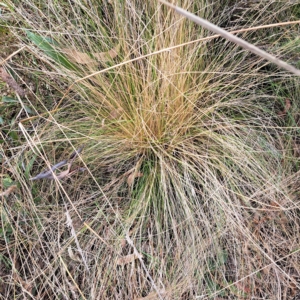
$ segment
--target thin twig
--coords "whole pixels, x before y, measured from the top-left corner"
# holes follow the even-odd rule
[[[52,166],[50,170],[39,173],[38,175],[29,179],[32,181],[40,179],[49,178],[53,178],[53,174],[55,170],[67,164],[69,162],[66,160],[64,160]]]
[[[70,173],[72,164],[75,159],[81,152],[84,146],[82,146],[76,150],[70,155],[69,160],[64,160],[58,163],[53,166],[48,170],[40,173],[36,176],[29,179],[32,181],[40,179],[45,179],[45,178],[49,179],[53,179],[57,178],[60,179],[65,177],[68,175],[77,171],[83,171],[86,169],[84,168],[78,168],[71,172]],[[57,175],[55,175],[54,171],[65,165],[66,165],[67,163],[68,167],[66,171],[64,171]]]

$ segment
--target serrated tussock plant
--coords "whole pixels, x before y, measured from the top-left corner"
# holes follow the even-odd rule
[[[51,197],[55,222],[51,224],[43,221],[41,208],[34,208],[42,223],[35,230],[48,232],[47,241],[49,246],[42,248],[49,254],[48,261],[37,279],[39,288],[50,295],[70,297],[67,285],[72,285],[73,298],[81,296],[90,299],[137,299],[151,296],[163,299],[193,299],[198,296],[243,297],[271,295],[292,279],[283,266],[274,262],[282,257],[283,233],[293,238],[296,230],[287,225],[299,218],[294,212],[295,196],[289,192],[283,165],[286,139],[284,128],[280,127],[278,112],[281,99],[270,91],[271,67],[260,58],[220,38],[206,39],[211,33],[155,1],[126,1],[50,1],[46,4],[34,1],[23,3],[15,1],[11,9],[22,19],[20,29],[15,29],[16,35],[27,43],[29,49],[59,75],[62,81],[73,88],[63,90],[60,96],[62,100],[40,116],[22,124],[35,130],[26,132],[28,144],[44,162],[45,167],[57,162],[59,155],[65,155],[84,144],[80,159],[87,171],[69,180],[37,181],[30,184],[41,189],[43,197]],[[216,3],[186,0],[176,4],[221,26],[239,26],[239,19],[230,16],[235,7],[229,3],[225,6],[228,16],[222,15],[222,10]],[[270,11],[264,11],[264,24],[271,23],[275,16],[284,18],[287,7],[269,4]],[[67,217],[59,218],[67,211],[68,219],[84,225],[72,225],[77,233],[76,239],[73,228],[64,241],[58,230]],[[256,25],[262,14],[258,4],[252,4],[252,20],[249,27]],[[130,263],[120,263],[119,256],[136,255]],[[275,69],[280,83],[291,75]],[[259,33],[244,33],[243,38],[255,41]],[[284,56],[286,48],[271,49],[275,55]],[[281,281],[270,279],[277,272],[283,275]],[[23,25],[31,32],[26,38],[21,31]],[[260,44],[272,44],[264,34]],[[42,283],[41,279],[50,276],[55,279]],[[50,246],[57,238],[61,240],[57,246]],[[36,276],[36,270],[30,269],[31,277]],[[66,280],[66,285],[60,286],[60,279]],[[50,77],[54,74],[48,71],[44,74]],[[267,271],[256,271],[267,266]],[[77,252],[77,257],[72,251],[72,246]],[[47,265],[54,266],[50,272]],[[28,197],[33,198],[27,188]]]

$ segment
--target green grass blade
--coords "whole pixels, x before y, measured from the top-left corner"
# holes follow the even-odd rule
[[[29,31],[26,31],[28,38],[39,48],[48,56],[61,65],[68,69],[73,70],[77,70],[77,69],[64,55],[60,53],[50,44],[49,39],[46,38]]]

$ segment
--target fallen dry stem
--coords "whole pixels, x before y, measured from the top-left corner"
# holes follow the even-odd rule
[[[189,12],[179,7],[173,5],[163,0],[158,0],[168,6],[172,8],[178,13],[182,15],[205,28],[214,32],[226,39],[263,58],[290,72],[296,74],[294,75],[300,76],[300,70],[285,62],[279,59],[263,50],[262,50],[254,45],[249,43],[242,39],[235,36],[231,33],[213,24],[208,21]]]
[[[74,151],[70,156],[69,160],[65,160],[61,161],[53,166],[48,170],[40,173],[36,176],[29,179],[32,181],[40,179],[45,179],[45,178],[49,179],[53,179],[58,178],[56,179],[61,179],[69,175],[74,172],[70,172],[71,170],[72,164],[74,160],[81,152],[83,148],[83,146],[81,146],[81,147]],[[55,175],[54,171],[67,164],[68,166],[67,170],[64,171],[57,175]],[[77,168],[77,171],[82,171],[85,169],[83,168]]]

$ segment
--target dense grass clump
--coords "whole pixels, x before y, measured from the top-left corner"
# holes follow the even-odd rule
[[[51,87],[53,103],[43,102],[43,96],[36,92],[28,99],[36,104],[36,116],[22,121],[19,126],[23,138],[22,145],[6,151],[6,159],[12,178],[18,185],[18,192],[5,198],[1,212],[3,251],[2,259],[7,261],[2,284],[5,297],[13,295],[42,299],[250,299],[278,299],[295,296],[299,274],[299,138],[299,80],[252,54],[221,38],[211,37],[211,33],[155,1],[50,1],[46,4],[39,1],[15,1],[9,5],[16,24],[10,28],[30,52],[28,63],[18,67],[34,73],[41,83]],[[182,0],[178,5],[230,31],[278,22],[292,21],[299,6],[278,2],[269,4],[251,1],[246,5],[229,1],[224,5],[207,1]],[[300,52],[295,24],[286,27],[262,28],[241,33],[241,37],[285,60],[291,59],[291,65]],[[29,179],[69,157],[71,153],[83,145],[84,149],[71,157],[68,171],[40,180]]]

